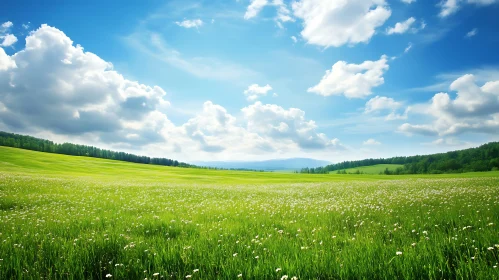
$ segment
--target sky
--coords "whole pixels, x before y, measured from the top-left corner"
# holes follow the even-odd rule
[[[166,157],[184,161],[261,160],[280,158],[304,157],[336,161],[435,153],[472,147],[499,139],[499,0],[455,0],[433,1],[411,0],[255,0],[47,1],[3,0],[0,11],[0,130],[31,135],[59,142],[70,142],[158,157]]]

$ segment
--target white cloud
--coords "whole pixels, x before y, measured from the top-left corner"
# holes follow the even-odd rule
[[[0,71],[0,100],[8,110],[0,114],[0,120],[7,126],[15,130],[45,130],[72,135],[92,133],[111,142],[129,142],[124,136],[131,133],[141,134],[141,139],[135,139],[134,143],[160,141],[164,139],[157,132],[163,128],[153,126],[130,128],[127,123],[141,122],[151,117],[155,110],[167,103],[162,97],[166,94],[160,87],[151,87],[128,80],[112,69],[112,65],[91,52],[84,52],[82,46],[73,46],[73,42],[62,31],[43,24],[39,29],[31,33],[26,39],[26,48],[9,57],[5,65],[5,51],[0,51],[0,66],[5,71]]]
[[[402,120],[406,120],[408,118],[408,114],[413,108],[410,106],[408,106],[402,114],[398,113],[395,111],[393,111],[385,117],[385,120],[388,121]]]
[[[449,16],[457,12],[461,7],[461,5],[466,4],[473,4],[483,6],[490,5],[499,2],[496,0],[442,0],[439,4],[439,5],[441,9],[439,15],[440,17],[444,18]]]
[[[0,71],[4,71],[8,70],[10,68],[15,68],[17,67],[15,62],[11,57],[6,54],[4,49],[2,48],[0,48]],[[0,73],[1,76],[1,72]]]
[[[277,142],[286,141],[296,144],[299,148],[306,149],[326,149],[324,148],[340,149],[344,148],[338,139],[329,139],[325,134],[316,132],[317,126],[314,121],[305,119],[305,112],[296,108],[291,108],[287,110],[277,105],[271,104],[262,104],[260,101],[242,109],[243,114],[247,122],[247,128],[249,132],[253,132],[265,137],[269,137]]]
[[[427,25],[425,21],[423,20],[422,19],[420,26],[420,30],[421,30],[425,29]]]
[[[205,102],[201,111],[181,125],[174,125],[165,114],[172,106],[164,98],[166,94],[160,87],[141,84],[127,79],[113,69],[112,64],[89,52],[84,52],[83,47],[76,45],[61,31],[53,27],[43,25],[27,37],[25,48],[10,56],[0,47],[0,127],[16,132],[53,136],[57,139],[81,142],[86,138],[91,145],[106,147],[112,146],[144,153],[181,159],[190,155],[198,160],[223,154],[227,157],[232,155],[249,156],[261,154],[298,153],[305,151],[338,151],[344,148],[337,138],[332,139],[317,131],[315,121],[305,119],[305,112],[295,108],[285,109],[277,105],[257,102],[242,109],[242,117],[236,119],[225,108],[210,101]],[[248,87],[248,93],[260,95],[268,93],[271,87],[257,85]]]
[[[249,19],[256,17],[261,10],[268,4],[268,1],[266,0],[251,0],[251,2],[249,6],[248,5],[247,10],[244,16],[244,19],[248,20]]]
[[[3,39],[2,43],[0,45],[2,47],[8,47],[16,43],[18,40],[16,36],[12,34],[8,34],[4,36],[0,36],[0,39]]]
[[[291,16],[291,12],[290,11],[284,3],[283,0],[273,0],[273,1],[272,5],[277,7],[277,15],[275,20],[279,23],[283,22],[287,22],[291,21],[292,22],[296,20]]]
[[[200,19],[194,19],[192,20],[185,20],[181,22],[175,22],[176,25],[186,28],[196,28],[200,27],[204,24],[202,20]]]
[[[271,89],[272,91],[272,87],[268,84],[264,86],[260,86],[257,84],[251,84],[244,92],[244,93],[247,97],[248,102],[249,101],[253,101],[257,100],[260,96],[265,96]]]
[[[365,61],[360,64],[348,64],[344,61],[339,61],[333,65],[331,70],[326,71],[326,73],[317,85],[308,89],[308,92],[312,92],[324,96],[339,95],[343,95],[349,98],[363,98],[372,94],[372,88],[382,85],[384,82],[383,74],[388,70],[387,58],[384,54],[378,61]]]
[[[416,21],[417,20],[413,17],[409,17],[406,21],[396,23],[394,27],[391,27],[387,28],[386,32],[388,35],[397,34],[402,34],[407,32]],[[412,30],[416,30],[418,29],[414,29]]]
[[[437,135],[442,136],[459,134],[468,132],[483,133],[489,133],[493,134],[499,132],[499,80],[486,82],[483,86],[479,87],[476,83],[476,79],[473,75],[469,74],[456,79],[450,86],[450,90],[457,92],[456,98],[452,99],[449,94],[443,92],[435,94],[430,103],[424,106],[421,106],[421,110],[413,110],[426,115],[432,116],[434,120],[432,123],[420,124],[415,125],[408,123],[403,124],[398,130],[410,134]]]
[[[411,107],[406,108],[405,112],[403,114],[396,112],[404,105],[400,102],[397,102],[392,98],[381,96],[376,96],[368,101],[365,105],[364,113],[368,114],[375,113],[382,113],[391,112],[385,116],[385,120],[390,121],[396,120],[407,119],[408,112],[411,110]]]
[[[425,145],[436,146],[455,147],[471,147],[472,145],[472,143],[464,141],[462,141],[454,137],[447,137],[443,138],[439,138],[435,140],[430,143],[422,143]]]
[[[13,23],[9,21],[5,22],[0,25],[0,33],[4,33],[8,31],[13,25]]]
[[[17,42],[18,40],[16,36],[12,34],[8,34],[8,33],[10,29],[13,25],[13,23],[9,21],[7,21],[0,25],[0,47],[7,47],[11,46]]]
[[[408,53],[412,48],[413,46],[414,45],[410,42],[406,48],[404,49],[404,53]]]
[[[292,39],[294,43],[297,43],[298,39],[297,41],[297,38],[294,36],[289,37]]]
[[[308,43],[328,48],[332,46],[337,47],[347,44],[367,43],[375,33],[377,28],[383,25],[387,19],[391,16],[391,11],[384,0],[356,0],[342,1],[320,0],[301,0],[292,3],[292,8],[296,17],[302,19],[304,28],[301,33],[302,36]]]
[[[247,8],[247,10],[244,16],[244,19],[248,20],[257,16],[260,12],[265,6],[271,6],[276,7],[277,11],[276,17],[273,19],[278,27],[282,29],[284,28],[283,23],[286,22],[295,21],[295,19],[291,16],[291,12],[283,1],[284,0],[272,0],[272,2],[265,0],[252,0],[250,4]]]
[[[459,4],[460,0],[444,0],[440,3],[441,9],[441,10],[439,14],[440,17],[446,17],[456,12],[459,8]]]
[[[396,101],[392,98],[385,97],[381,96],[376,96],[368,101],[365,106],[365,112],[368,113],[376,111],[385,110],[390,110],[392,111],[397,109],[401,107],[402,105],[401,103]]]
[[[478,32],[478,29],[476,28],[472,29],[471,31],[467,32],[468,33],[464,36],[467,38],[470,38],[476,36]]]
[[[363,145],[371,145],[369,146],[377,145],[381,145],[381,143],[377,141],[376,140],[371,138],[372,139],[369,139],[363,142]]]
[[[404,3],[409,4],[416,2],[416,0],[400,0]]]

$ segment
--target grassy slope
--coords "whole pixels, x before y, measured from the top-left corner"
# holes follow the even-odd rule
[[[19,173],[42,174],[48,176],[58,176],[85,177],[89,176],[103,180],[130,179],[147,181],[181,183],[190,183],[194,181],[198,183],[225,183],[229,184],[246,183],[258,184],[281,183],[320,182],[354,180],[385,180],[407,178],[443,178],[466,177],[490,177],[499,176],[499,172],[491,172],[433,175],[403,175],[397,176],[375,175],[343,175],[331,174],[327,175],[268,172],[226,171],[198,169],[190,169],[151,165],[139,164],[110,160],[85,157],[79,157],[39,152],[0,146],[0,171],[12,173]]]
[[[377,165],[368,166],[364,166],[353,168],[346,169],[344,170],[348,173],[353,173],[357,171],[358,170],[363,173],[366,174],[378,174],[381,172],[385,171],[386,167],[387,168],[391,171],[393,171],[398,168],[403,166],[404,165],[392,164],[379,164]],[[334,171],[330,173],[335,173],[338,171]]]
[[[499,172],[435,176],[323,175],[263,173],[186,169],[50,154],[0,147],[0,279],[106,279],[108,273],[115,279],[189,279],[236,279],[240,273],[243,279],[280,279],[284,274],[306,279],[499,279],[497,239],[499,219]]]

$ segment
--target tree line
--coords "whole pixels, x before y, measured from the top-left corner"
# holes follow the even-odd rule
[[[431,174],[452,173],[475,172],[499,170],[499,142],[491,142],[478,147],[444,153],[425,155],[372,159],[367,159],[355,161],[347,161],[316,168],[305,168],[301,169],[300,173],[321,174],[326,174],[332,171],[340,171],[345,169],[382,164],[399,164],[404,166],[391,171],[387,169],[382,173],[387,175],[408,174]]]
[[[153,158],[145,156],[140,156],[128,153],[112,151],[91,146],[68,143],[59,144],[51,141],[30,136],[16,134],[0,131],[0,146],[5,146],[30,150],[51,153],[79,156],[83,156],[107,159],[117,160],[136,163],[150,164],[179,167],[195,167],[194,165],[165,158]]]
[[[76,156],[83,156],[106,159],[116,160],[137,163],[158,165],[178,167],[218,170],[250,171],[257,172],[264,172],[264,170],[259,170],[240,168],[222,168],[198,166],[166,158],[158,158],[138,155],[122,152],[118,152],[99,148],[91,146],[68,143],[59,144],[52,141],[38,138],[30,136],[11,133],[0,131],[0,146],[4,146],[24,149],[43,152]]]

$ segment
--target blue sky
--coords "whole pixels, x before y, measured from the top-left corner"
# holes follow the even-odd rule
[[[68,141],[156,156],[164,156],[182,160],[249,160],[303,156],[333,161],[430,153],[458,149],[498,140],[499,122],[499,1],[489,0],[424,1],[396,0],[304,0],[294,1],[264,0],[190,1],[77,1],[44,3],[20,0],[3,2],[0,17],[0,129],[33,135],[59,141]]]

